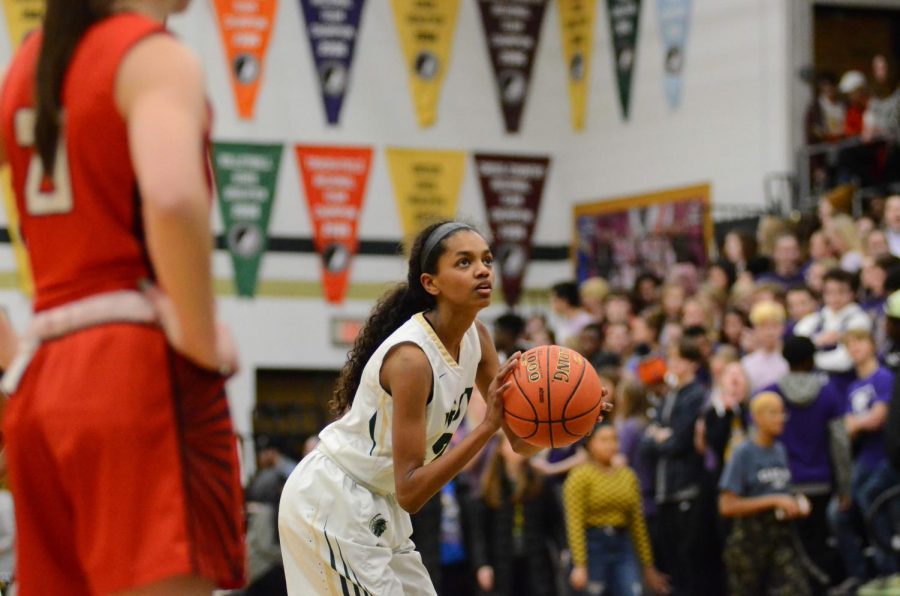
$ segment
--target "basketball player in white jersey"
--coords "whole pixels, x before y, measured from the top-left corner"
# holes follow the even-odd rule
[[[339,379],[333,406],[344,415],[321,432],[318,448],[298,465],[285,486],[280,505],[279,528],[289,595],[302,596],[317,594],[398,596],[436,593],[411,537],[410,513],[415,513],[475,456],[504,423],[502,395],[507,388],[506,376],[518,364],[518,352],[501,367],[488,329],[476,319],[478,312],[490,304],[493,280],[493,256],[484,238],[470,226],[455,221],[429,226],[415,240],[410,254],[408,280],[387,294],[376,305],[353,348]],[[451,450],[447,450],[451,437],[463,419],[475,385],[488,403],[484,421]],[[514,448],[528,454],[538,451],[507,431]]]

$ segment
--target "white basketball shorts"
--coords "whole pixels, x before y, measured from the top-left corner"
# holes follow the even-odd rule
[[[412,527],[408,513],[400,507],[393,496],[377,495],[351,478],[327,456],[317,448],[301,461],[289,477],[281,497],[278,524],[288,590],[291,596],[327,595],[332,596],[401,596],[418,595],[437,596],[431,580],[411,539]]]

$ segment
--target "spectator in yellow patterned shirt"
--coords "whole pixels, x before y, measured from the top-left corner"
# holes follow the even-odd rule
[[[655,568],[650,543],[642,510],[640,490],[636,475],[629,467],[613,466],[613,458],[619,452],[616,428],[607,422],[597,426],[589,437],[587,444],[590,460],[571,471],[563,487],[569,543],[574,567],[570,577],[572,587],[581,591],[591,583],[591,594],[598,588],[605,594],[612,596],[642,594],[640,567],[647,586],[652,592],[664,594],[669,592],[668,579]]]

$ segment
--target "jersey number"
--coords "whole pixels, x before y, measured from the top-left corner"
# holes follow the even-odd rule
[[[25,203],[27,214],[34,216],[55,215],[69,213],[73,208],[73,203],[64,131],[60,128],[56,152],[55,166],[52,180],[45,180],[44,172],[40,157],[37,153],[33,154],[30,161],[25,186]],[[34,110],[24,108],[17,111],[15,115],[15,134],[17,144],[21,147],[34,147],[34,126],[36,118]]]

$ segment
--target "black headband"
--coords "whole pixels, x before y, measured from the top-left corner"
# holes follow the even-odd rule
[[[424,272],[426,263],[434,249],[448,236],[460,230],[475,230],[467,224],[459,222],[452,221],[440,225],[430,233],[423,247],[420,258],[420,269]]]

